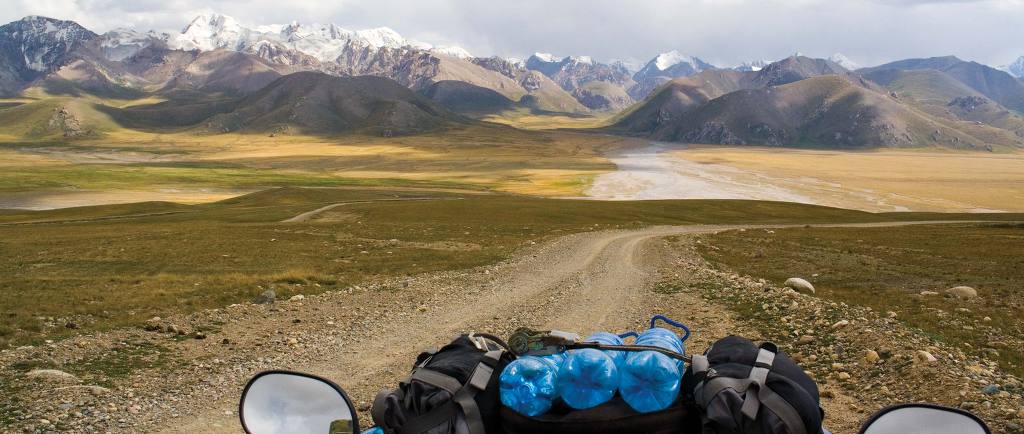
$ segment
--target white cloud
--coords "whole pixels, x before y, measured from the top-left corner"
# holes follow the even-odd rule
[[[47,0],[17,0],[0,11],[0,20],[7,22],[31,13],[75,20],[99,32],[127,24],[140,29],[179,30],[199,11],[215,11],[234,16],[244,23],[263,24],[293,21],[332,22],[351,28],[389,26],[407,37],[443,45],[457,44],[474,53],[521,56],[540,51],[592,56],[598,59],[646,59],[672,48],[720,64],[734,64],[749,59],[780,58],[797,51],[821,57],[840,51],[860,64],[869,65],[899,58],[953,54],[963,58],[1002,65],[1024,53],[1020,41],[1024,40],[1024,0],[620,0],[527,0],[505,1],[458,0],[346,0],[326,2],[318,0]]]

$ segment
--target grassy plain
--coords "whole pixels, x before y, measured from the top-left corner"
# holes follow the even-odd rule
[[[248,300],[267,288],[274,288],[280,296],[342,288],[371,279],[477,266],[498,261],[530,241],[573,232],[663,224],[710,223],[767,223],[865,221],[937,218],[928,214],[884,215],[789,203],[716,200],[621,202],[546,199],[504,194],[459,193],[447,189],[355,188],[278,188],[210,204],[186,205],[157,202],[36,211],[0,211],[0,301],[0,345],[10,345],[98,329],[137,324],[157,315],[215,307]],[[329,204],[359,202],[341,206],[304,223],[281,223],[288,218]],[[428,198],[432,200],[393,201],[404,198]],[[64,328],[69,321],[79,328]]]
[[[902,208],[915,210],[968,212],[982,210],[1024,211],[1024,153],[1000,153],[960,152],[929,149],[915,150],[886,150],[855,152],[766,148],[708,147],[704,146],[672,152],[674,157],[702,164],[727,166],[741,170],[729,172],[729,176],[743,178],[746,182],[774,185],[809,197],[824,205],[870,210]]]
[[[877,228],[801,228],[766,231],[731,231],[708,237],[701,251],[707,259],[726,268],[779,283],[790,277],[804,277],[815,285],[818,296],[850,304],[868,306],[883,314],[892,310],[899,320],[970,353],[984,353],[1018,374],[1024,374],[1024,323],[1020,316],[1024,300],[1024,223],[1005,223]],[[979,291],[979,299],[960,300],[944,295],[946,289],[960,285],[972,286]],[[921,295],[922,291],[938,292],[940,295]]]
[[[481,117],[484,121],[511,126],[519,129],[532,130],[577,129],[597,128],[609,125],[614,115],[610,113],[600,113],[588,115],[573,115],[558,113],[539,113],[526,109],[516,109]]]
[[[58,142],[43,140],[12,140],[0,145],[0,193],[11,199],[6,207],[35,202],[41,208],[61,206],[61,200],[88,192],[106,192],[110,203],[168,198],[167,191],[194,191],[199,197],[222,198],[200,190],[212,190],[245,192],[280,186],[337,186],[358,185],[456,187],[548,196],[579,196],[592,177],[615,168],[603,155],[633,142],[629,139],[560,132],[531,132],[495,125],[471,125],[415,136],[389,138],[361,135],[330,137],[244,135],[239,134],[201,135],[181,132],[162,134],[125,130],[111,131],[100,137]],[[148,199],[143,192],[153,192]]]

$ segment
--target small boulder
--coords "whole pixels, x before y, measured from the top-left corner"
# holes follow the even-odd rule
[[[296,294],[298,295],[294,295],[291,297],[289,299],[290,302],[295,302],[304,300],[304,295],[300,294]]]
[[[849,325],[849,321],[844,319],[839,321],[830,326],[834,329],[844,328],[845,327]]]
[[[253,300],[253,303],[258,304],[267,304],[274,303],[276,298],[276,294],[273,289],[268,289],[262,293]]]
[[[930,291],[922,291],[921,290],[920,295],[925,296],[933,296],[938,295],[938,292]]]
[[[950,288],[946,290],[946,293],[960,299],[975,299],[978,295],[976,289],[966,286],[955,286],[957,287]]]
[[[788,279],[784,282],[784,286],[792,289],[799,292],[811,293],[811,294],[815,293],[815,289],[811,283],[806,280],[801,278],[794,277]]]
[[[799,338],[799,339],[797,343],[799,345],[805,345],[813,343],[815,341],[815,337],[811,335],[804,335]]]
[[[937,362],[937,359],[929,351],[920,350],[915,353],[914,361],[919,364],[931,364]]]
[[[867,350],[865,354],[864,361],[869,364],[873,364],[879,361],[880,360],[880,356],[876,351],[872,350]]]
[[[95,385],[84,386],[88,390],[91,395],[98,396],[105,395],[111,392],[110,390],[104,387]]]
[[[39,379],[47,381],[67,383],[79,382],[77,377],[69,373],[54,369],[35,369],[26,373],[26,377],[35,379]]]

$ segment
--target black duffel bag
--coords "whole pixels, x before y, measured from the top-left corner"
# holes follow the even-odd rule
[[[500,416],[499,377],[505,367],[514,357],[503,341],[492,335],[461,335],[439,350],[420,353],[409,378],[401,383],[397,390],[384,390],[377,395],[372,406],[371,415],[375,424],[389,434],[480,434],[500,432]]]
[[[743,337],[729,336],[716,342],[702,355],[694,356],[683,378],[683,389],[687,401],[701,417],[702,433],[707,434],[818,434],[822,432],[823,411],[820,407],[818,385],[804,370],[771,342],[758,346]]]
[[[687,411],[681,399],[665,410],[649,413],[637,413],[619,396],[615,396],[611,401],[593,408],[584,410],[574,410],[559,401],[545,414],[533,417],[525,416],[506,407],[501,408],[501,416],[502,434],[597,434],[610,433],[661,434],[681,434],[695,432],[700,426],[700,418]]]

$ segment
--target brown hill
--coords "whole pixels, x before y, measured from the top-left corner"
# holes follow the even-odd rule
[[[865,88],[845,77],[835,76],[821,76],[770,88],[740,90],[712,100],[680,116],[663,122],[651,135],[653,139],[696,143],[843,148],[932,146],[944,146],[962,148],[979,148],[985,145],[975,138],[937,122],[889,97]]]
[[[422,96],[390,79],[369,76],[355,77],[337,77],[315,72],[301,72],[282,77],[259,91],[240,100],[230,112],[216,115],[203,123],[203,129],[213,132],[243,131],[254,132],[290,132],[306,134],[333,134],[356,131],[387,135],[407,134],[435,129],[448,122],[462,120]]]
[[[459,113],[468,114],[489,114],[496,113],[513,108],[516,103],[500,93],[490,89],[455,80],[447,80],[435,83],[424,91],[423,95],[446,109]]]
[[[991,142],[1019,141],[1024,140],[1024,116],[1002,105],[945,72],[934,69],[908,70],[886,69],[867,73],[866,77],[881,84],[898,99],[942,120],[954,124],[957,128],[970,130],[971,134]]]
[[[753,75],[751,73],[726,70],[708,70],[692,76],[677,78],[664,85],[641,102],[635,105],[619,116],[614,128],[633,133],[648,133],[657,129],[663,124],[679,118],[685,113],[715,98],[747,87]]]
[[[807,78],[825,75],[843,75],[849,72],[844,68],[831,60],[812,58],[798,55],[794,55],[787,58],[770,64],[755,73],[747,87],[752,88],[782,85],[802,80]]]
[[[890,71],[910,71],[933,70],[942,72],[992,100],[1014,111],[1024,113],[1024,81],[1020,80],[1006,72],[977,63],[964,61],[952,56],[924,59],[911,59],[899,61],[875,67],[858,70],[860,74],[884,84],[887,78],[893,76]]]

